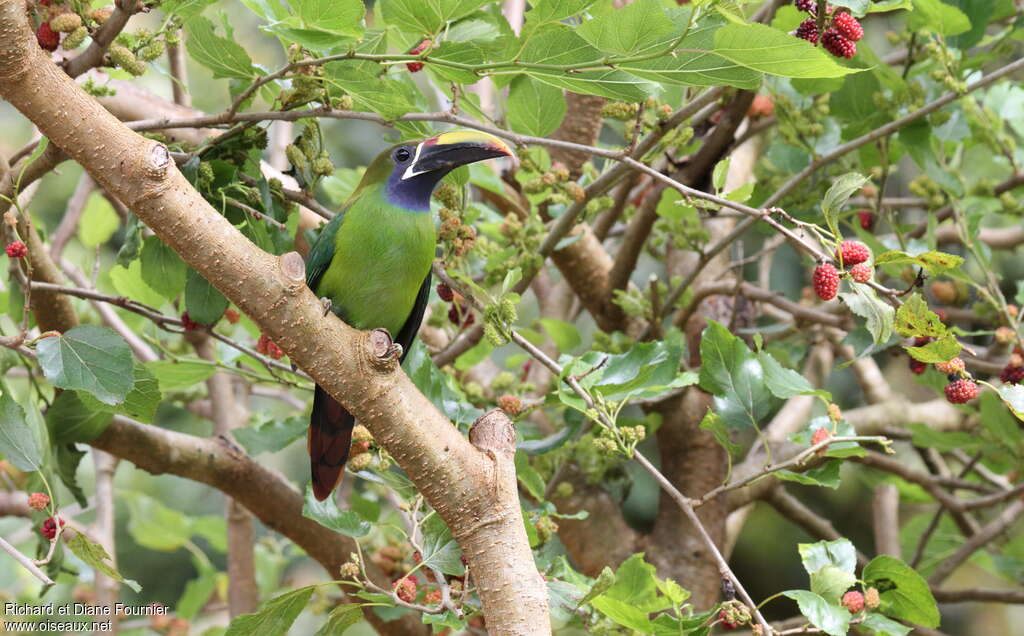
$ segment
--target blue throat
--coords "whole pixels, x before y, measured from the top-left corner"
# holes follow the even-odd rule
[[[396,168],[388,178],[385,187],[385,196],[387,201],[410,211],[421,212],[426,212],[430,210],[430,198],[435,187],[449,170],[435,170],[421,174],[406,180],[400,179],[404,168]]]

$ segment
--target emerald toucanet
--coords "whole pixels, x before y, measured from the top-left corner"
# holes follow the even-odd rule
[[[306,271],[307,285],[322,299],[330,300],[330,310],[356,329],[385,328],[402,348],[401,360],[409,349],[421,323],[429,294],[431,264],[435,255],[435,226],[430,210],[430,198],[437,183],[455,167],[483,160],[513,155],[508,146],[497,137],[474,131],[451,131],[420,142],[403,143],[390,148],[373,161],[341,211],[323,229],[309,253]],[[318,500],[326,499],[341,480],[350,448],[354,417],[318,385],[315,391],[308,438],[313,492]]]

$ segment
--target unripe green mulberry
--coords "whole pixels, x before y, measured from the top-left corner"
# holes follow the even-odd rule
[[[66,50],[71,50],[75,49],[81,45],[89,34],[88,29],[84,26],[80,26],[65,37],[62,43],[62,47]]]
[[[458,188],[454,185],[450,183],[444,182],[437,187],[434,193],[434,197],[446,208],[456,209],[460,207],[460,194]]]
[[[602,107],[601,116],[605,118],[609,118],[622,120],[626,120],[636,115],[638,111],[638,105],[634,103],[616,102],[609,102]]]
[[[147,68],[146,64],[138,59],[127,47],[115,44],[110,47],[108,53],[111,60],[115,65],[136,76],[140,76],[144,74]]]
[[[366,452],[358,454],[350,458],[347,463],[347,469],[352,472],[357,472],[368,469],[373,464],[373,453]]]
[[[140,50],[139,57],[144,61],[148,62],[156,60],[164,54],[165,50],[165,45],[163,41],[157,40]]]
[[[285,154],[289,161],[296,170],[305,170],[309,165],[308,159],[299,147],[293,144],[290,144],[286,146]]]
[[[349,95],[347,94],[340,97],[336,102],[335,107],[340,110],[352,110],[354,106],[354,99]]]
[[[493,324],[494,323],[486,322],[483,327],[484,335],[488,342],[497,347],[501,346],[507,343],[507,341]]]
[[[536,178],[526,182],[523,186],[523,191],[528,194],[534,194],[539,193],[545,189],[546,183],[540,178]]]
[[[63,13],[50,19],[50,28],[59,33],[69,33],[77,29],[82,26],[82,19],[78,14],[70,13]]]
[[[334,167],[328,156],[324,153],[322,154],[313,162],[312,167],[314,174],[321,176],[330,176],[334,171]]]

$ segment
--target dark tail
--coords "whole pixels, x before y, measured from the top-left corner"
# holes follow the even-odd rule
[[[317,500],[322,501],[326,499],[341,481],[349,453],[355,418],[339,403],[320,387],[316,385],[313,406],[308,433],[308,451],[310,456],[312,485],[314,494]]]

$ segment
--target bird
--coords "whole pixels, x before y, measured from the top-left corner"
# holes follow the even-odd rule
[[[405,358],[419,329],[429,297],[432,264],[436,248],[436,227],[430,211],[431,193],[444,176],[457,167],[489,159],[514,156],[508,145],[496,136],[472,130],[452,130],[421,141],[396,144],[382,153],[367,168],[360,182],[339,213],[327,223],[311,247],[306,266],[306,283],[328,310],[356,329],[386,328],[401,351],[400,361]],[[310,459],[312,490],[317,500],[324,501],[340,483],[348,456],[356,418],[318,384],[315,388],[307,440]]]

